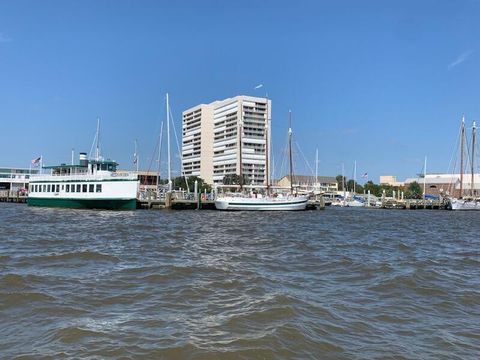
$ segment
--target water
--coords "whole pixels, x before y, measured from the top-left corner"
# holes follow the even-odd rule
[[[75,358],[250,359],[480,359],[480,213],[435,211],[394,211],[329,208],[323,211],[265,213],[198,211],[149,211],[119,212],[32,208],[16,204],[0,204],[0,358],[44,359]]]

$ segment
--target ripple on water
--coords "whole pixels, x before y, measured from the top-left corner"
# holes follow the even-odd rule
[[[124,212],[54,210],[0,204],[6,211],[0,211],[0,354],[5,358],[92,358],[267,359],[285,358],[326,359],[408,359],[421,357],[431,359],[477,359],[480,352],[478,326],[480,322],[479,253],[480,244],[478,214],[419,211],[398,211],[333,209],[296,213],[223,213],[211,211],[150,211]],[[30,219],[20,227],[11,225],[14,218]]]

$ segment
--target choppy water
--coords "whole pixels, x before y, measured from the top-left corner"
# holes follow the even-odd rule
[[[32,208],[15,204],[0,204],[0,358],[57,358],[272,359],[480,359],[480,213],[433,211],[392,211],[330,208],[324,211],[266,213],[198,211],[151,211],[119,212]]]

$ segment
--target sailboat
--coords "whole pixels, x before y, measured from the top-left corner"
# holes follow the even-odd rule
[[[293,187],[293,171],[292,146],[291,111],[289,114],[290,119],[289,136],[289,169],[291,182],[290,189],[290,194],[286,195],[278,194],[275,196],[270,195],[269,173],[268,166],[268,157],[269,151],[268,147],[269,141],[266,135],[266,157],[267,191],[265,196],[256,195],[256,197],[247,197],[240,195],[221,196],[216,199],[215,205],[218,210],[236,210],[259,211],[282,211],[305,210],[308,202],[308,196],[294,194]],[[242,132],[240,132],[240,145],[242,142]],[[240,168],[242,168],[241,155],[240,157]]]
[[[353,187],[353,191],[351,195],[348,199],[345,200],[345,206],[348,207],[364,207],[365,205],[365,201],[361,198],[357,196],[356,195],[356,160],[354,163]]]
[[[472,130],[471,153],[471,175],[470,190],[466,194],[463,188],[464,176],[464,156],[465,134],[465,123],[464,118],[462,118],[461,133],[460,166],[460,184],[459,198],[450,198],[446,208],[453,210],[480,210],[480,199],[477,195],[475,187],[475,166],[476,134],[476,123],[473,122]]]

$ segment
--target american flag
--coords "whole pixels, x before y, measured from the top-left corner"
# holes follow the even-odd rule
[[[41,155],[40,157],[34,159],[33,158],[31,162],[32,164],[33,165],[37,165],[39,164],[41,160]]]

